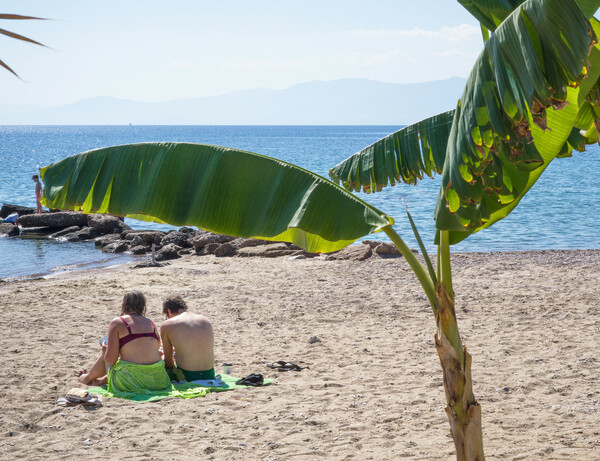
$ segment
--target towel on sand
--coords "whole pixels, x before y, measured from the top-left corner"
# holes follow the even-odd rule
[[[125,393],[143,393],[146,389],[152,391],[162,391],[170,389],[171,383],[162,360],[152,364],[139,364],[122,360],[119,358],[115,364],[109,369],[108,378],[107,391],[112,394]]]
[[[227,375],[221,375],[221,379],[224,385],[212,386],[205,386],[192,382],[171,383],[170,387],[162,390],[150,391],[152,390],[141,389],[134,392],[110,392],[106,386],[98,387],[91,387],[87,390],[91,393],[141,402],[149,402],[171,397],[178,397],[187,399],[204,396],[211,392],[218,392],[236,389],[237,388],[247,388],[251,386],[237,385],[235,383],[239,378],[234,377]],[[274,380],[270,379],[265,379],[264,384],[269,384]]]

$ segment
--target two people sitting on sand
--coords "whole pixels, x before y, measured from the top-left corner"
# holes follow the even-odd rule
[[[166,299],[164,310],[169,320],[165,321],[161,329],[161,334],[165,343],[164,358],[160,351],[160,337],[152,320],[146,317],[146,299],[142,293],[134,291],[124,296],[121,308],[121,316],[114,318],[109,324],[107,340],[102,346],[102,352],[89,371],[83,369],[78,374],[80,382],[87,385],[99,385],[108,384],[108,392],[137,392],[147,390],[155,391],[169,389],[171,385],[171,379],[164,366],[167,365],[175,379],[181,380],[179,374],[195,379],[214,379],[214,340],[212,328],[209,321],[202,316],[187,312],[187,307],[181,298],[175,297]],[[180,368],[175,367],[175,354]]]

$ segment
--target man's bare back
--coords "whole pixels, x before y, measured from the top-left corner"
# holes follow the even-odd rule
[[[160,329],[164,353],[165,368],[173,368],[175,361],[179,369],[190,371],[205,371],[214,369],[214,336],[212,326],[209,320],[204,316],[187,311],[187,307],[181,298],[173,297],[165,301],[163,309],[168,318],[162,325]],[[173,349],[177,353],[174,361],[173,355]]]

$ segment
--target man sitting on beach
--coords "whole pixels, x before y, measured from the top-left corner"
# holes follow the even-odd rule
[[[170,296],[163,303],[163,313],[167,316],[167,320],[162,324],[160,330],[164,354],[165,367],[171,379],[180,381],[185,379],[185,381],[214,379],[214,338],[212,326],[208,319],[204,316],[187,311],[187,305],[180,296]]]

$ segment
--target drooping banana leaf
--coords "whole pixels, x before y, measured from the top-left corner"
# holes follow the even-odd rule
[[[458,2],[478,20],[482,26],[492,32],[518,7],[526,0],[458,0]],[[599,4],[597,0],[575,0],[585,16],[590,19],[599,8]]]
[[[453,110],[442,113],[401,129],[380,140],[356,153],[332,168],[329,172],[331,179],[336,183],[341,182],[346,189],[358,191],[362,188],[364,192],[379,191],[389,184],[393,187],[396,182],[404,182],[408,184],[415,184],[426,175],[431,176],[435,173],[441,173],[443,168],[447,143],[454,114]]]
[[[494,31],[508,16],[515,9],[526,0],[458,0],[459,3],[468,11],[486,28],[491,31]]]
[[[552,160],[564,150],[565,143],[572,133],[579,110],[600,75],[600,52],[596,46],[596,34],[576,3],[571,0],[528,0],[499,26],[486,44],[475,65],[456,111],[450,136],[436,213],[436,228],[458,232],[451,233],[451,243],[456,243],[476,231],[489,226],[510,213]]]
[[[394,222],[392,218],[324,178],[294,165],[265,156],[223,147],[184,143],[143,143],[97,149],[69,157],[39,170],[45,185],[43,201],[49,207],[72,210],[81,208],[86,213],[98,212],[122,216],[153,218],[177,226],[192,225],[211,231],[235,236],[292,242],[310,252],[329,252],[341,249],[361,237],[380,230]]]

